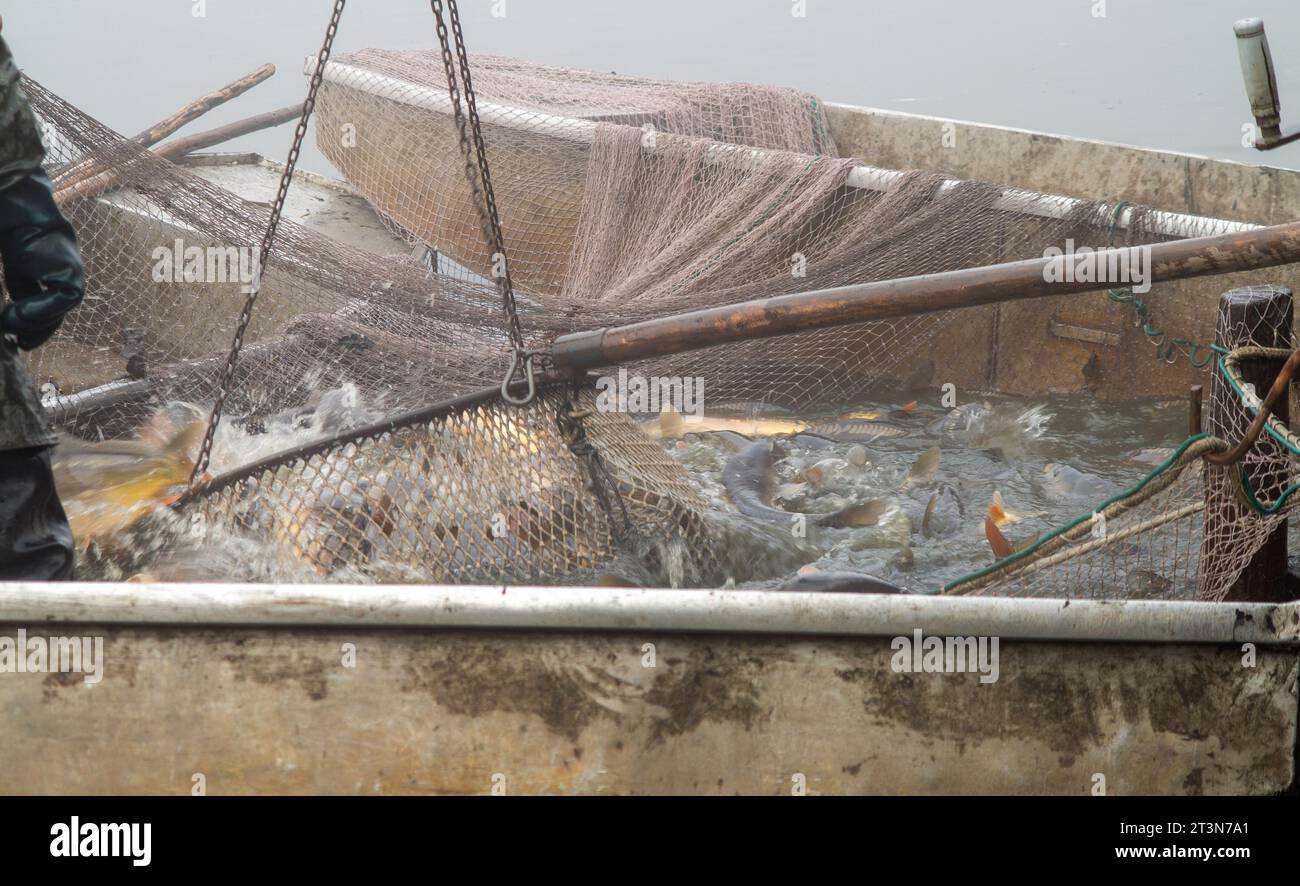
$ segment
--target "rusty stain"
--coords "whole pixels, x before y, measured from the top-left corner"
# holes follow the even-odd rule
[[[571,677],[549,667],[539,645],[533,651],[519,650],[519,655],[501,656],[495,644],[470,642],[457,654],[435,662],[411,661],[404,666],[404,679],[399,688],[405,692],[426,692],[450,712],[473,717],[493,711],[534,715],[541,719],[551,731],[576,743],[583,728],[604,710]],[[522,733],[527,724],[521,724]]]
[[[707,720],[736,722],[748,731],[764,711],[760,702],[763,659],[749,653],[718,649],[711,645],[692,647],[682,667],[667,675],[660,675],[645,700],[666,709],[668,717],[654,721],[647,747],[654,747],[667,739],[693,730]]]
[[[277,651],[253,653],[241,651],[224,654],[223,660],[231,666],[237,681],[252,680],[260,684],[273,685],[288,682],[299,684],[312,701],[324,700],[328,692],[327,683],[326,662],[318,656],[305,651],[281,652]]]

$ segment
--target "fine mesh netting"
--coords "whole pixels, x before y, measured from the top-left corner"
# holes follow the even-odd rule
[[[1213,384],[1211,416],[1206,433],[1191,436],[1162,464],[1132,489],[1098,504],[1094,510],[1012,556],[945,587],[948,593],[1017,596],[1220,600],[1228,595],[1254,557],[1284,529],[1296,487],[1300,441],[1285,424],[1270,415],[1265,432],[1239,462],[1223,466],[1203,460],[1204,455],[1222,453],[1230,448],[1228,442],[1244,439],[1261,406],[1261,397],[1241,375],[1243,361],[1288,358],[1292,349],[1244,345],[1221,357]],[[1221,329],[1220,338],[1250,340],[1252,331]]]
[[[254,540],[275,565],[272,574],[308,580],[591,581],[613,574],[634,582],[708,585],[760,576],[798,564],[796,542],[716,514],[677,463],[628,416],[595,409],[590,382],[549,386],[526,408],[511,407],[483,389],[499,385],[510,356],[492,255],[483,242],[440,62],[432,52],[363,50],[328,63],[317,101],[314,132],[322,152],[416,253],[375,256],[282,221],[212,450],[211,479],[183,501],[184,534],[149,549],[153,555],[218,534]],[[687,84],[553,68],[500,57],[474,57],[474,84],[520,319],[528,346],[542,351],[558,335],[775,295],[1037,257],[1064,243],[1134,245],[1172,239],[1154,211],[1117,204],[1031,196],[982,182],[950,182],[936,172],[885,173],[838,156],[820,101],[799,91],[737,84]],[[33,374],[59,388],[54,417],[64,428],[88,438],[129,436],[169,400],[211,405],[247,281],[215,279],[210,266],[194,280],[157,280],[159,247],[257,248],[269,209],[231,194],[123,138],[29,80],[26,84],[51,148],[49,166],[64,209],[79,232],[88,272],[87,301],[33,360]],[[938,385],[943,379],[915,377],[937,332],[987,310],[970,308],[724,346],[629,367],[644,376],[701,377],[712,402],[759,402],[802,412],[844,405],[901,380]],[[1161,514],[1193,505],[1203,472],[1190,460],[1177,481],[1147,499]],[[1115,577],[1101,561],[1061,579],[1062,594],[1113,584]],[[1251,530],[1206,593],[1216,593],[1261,533]],[[1186,550],[1194,534],[1163,528],[1159,543]],[[1176,595],[1197,582],[1195,572],[1169,579]],[[1033,305],[1006,306],[1008,323]],[[133,354],[135,371],[123,379],[122,362]],[[580,417],[582,434],[557,419]]]

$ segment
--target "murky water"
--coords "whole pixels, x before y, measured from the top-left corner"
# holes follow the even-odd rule
[[[774,469],[779,508],[822,514],[855,503],[882,501],[888,508],[877,527],[827,528],[807,532],[808,565],[821,572],[857,572],[879,577],[911,592],[928,593],[995,561],[983,525],[996,492],[1006,511],[1021,518],[1001,530],[1015,545],[1088,513],[1106,498],[1132,486],[1152,470],[1165,453],[1145,451],[1176,446],[1187,436],[1187,405],[1183,401],[1120,405],[1100,404],[1084,398],[1059,396],[1037,401],[987,397],[952,411],[922,400],[911,414],[898,413],[896,403],[861,402],[848,411],[859,414],[881,413],[881,419],[906,430],[906,434],[865,442],[834,442],[807,435],[778,437]],[[736,510],[723,482],[723,470],[739,441],[725,433],[702,432],[664,443],[670,452],[687,469],[717,509]],[[918,459],[933,446],[941,453],[933,479],[918,482],[908,476]],[[858,467],[851,451],[855,445],[866,448],[866,464]],[[840,412],[803,418],[813,424],[838,419]],[[754,586],[777,586],[794,575],[774,576]]]

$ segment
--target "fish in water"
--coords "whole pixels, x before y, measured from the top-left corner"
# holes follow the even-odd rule
[[[804,471],[804,479],[815,488],[832,488],[839,487],[852,482],[854,478],[862,475],[861,466],[855,466],[843,459],[835,458],[826,458],[819,461]]]
[[[1038,512],[1026,514],[1020,514],[1006,508],[1001,492],[995,490],[987,512],[988,518],[992,520],[999,529],[1009,525],[1020,522],[1027,518],[1044,516],[1043,512]]]
[[[977,427],[992,410],[992,405],[987,402],[970,402],[954,408],[944,416],[930,423],[927,427],[927,431],[932,434],[952,435],[969,431]]]
[[[1160,465],[1172,457],[1175,451],[1173,448],[1150,448],[1136,451],[1129,455],[1129,460],[1136,463],[1155,466]]]
[[[908,430],[895,424],[881,421],[852,419],[827,422],[816,424],[806,428],[808,433],[828,438],[843,443],[866,442],[880,438],[902,437],[909,434]]]
[[[932,494],[925,510],[921,527],[922,534],[926,537],[933,537],[952,534],[960,528],[964,514],[964,506],[955,488],[948,483],[940,483]]]
[[[774,445],[772,441],[758,441],[728,459],[723,468],[723,482],[729,496],[741,513],[774,525],[788,528],[793,525],[796,517],[803,516],[808,524],[823,527],[847,527],[874,526],[889,507],[882,501],[871,501],[864,504],[852,505],[830,513],[803,514],[781,510],[770,504],[775,483],[774,474]]]
[[[1049,463],[1044,466],[1045,485],[1050,492],[1057,494],[1065,494],[1093,498],[1103,497],[1107,491],[1106,483],[1095,475],[1082,472],[1066,464]]]
[[[716,432],[732,432],[749,437],[766,437],[797,434],[809,428],[806,422],[788,419],[711,416],[703,416],[698,419],[687,419],[674,410],[664,410],[658,418],[642,424],[642,429],[651,437],[657,439],[677,439],[689,433]]]
[[[132,526],[150,512],[173,502],[186,486],[194,466],[193,457],[206,429],[206,422],[196,409],[189,413],[188,420],[169,409],[154,417],[134,439],[110,440],[94,443],[67,436],[62,437],[51,458],[56,485],[74,535],[80,545],[94,540],[101,544]]]
[[[861,573],[836,571],[832,572],[813,571],[798,574],[777,587],[782,591],[855,593],[898,594],[907,593],[902,588],[876,577]]]
[[[941,450],[936,446],[928,449],[918,457],[900,487],[901,491],[920,486],[924,486],[934,481],[941,459]]]
[[[1010,556],[1015,553],[1028,548],[1038,541],[1041,534],[1036,534],[1030,538],[1018,544],[1014,544],[1007,539],[995,524],[991,518],[986,517],[985,524],[985,534],[996,559],[1000,560]]]

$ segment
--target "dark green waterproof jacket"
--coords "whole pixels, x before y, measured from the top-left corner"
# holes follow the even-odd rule
[[[38,127],[7,45],[0,37],[0,253],[6,297],[0,313],[0,431],[0,451],[52,444],[56,438],[50,431],[36,391],[19,351],[36,348],[55,334],[65,314],[81,302],[84,290],[84,274],[74,231],[62,215],[54,199],[52,187],[42,168],[45,153]]]

